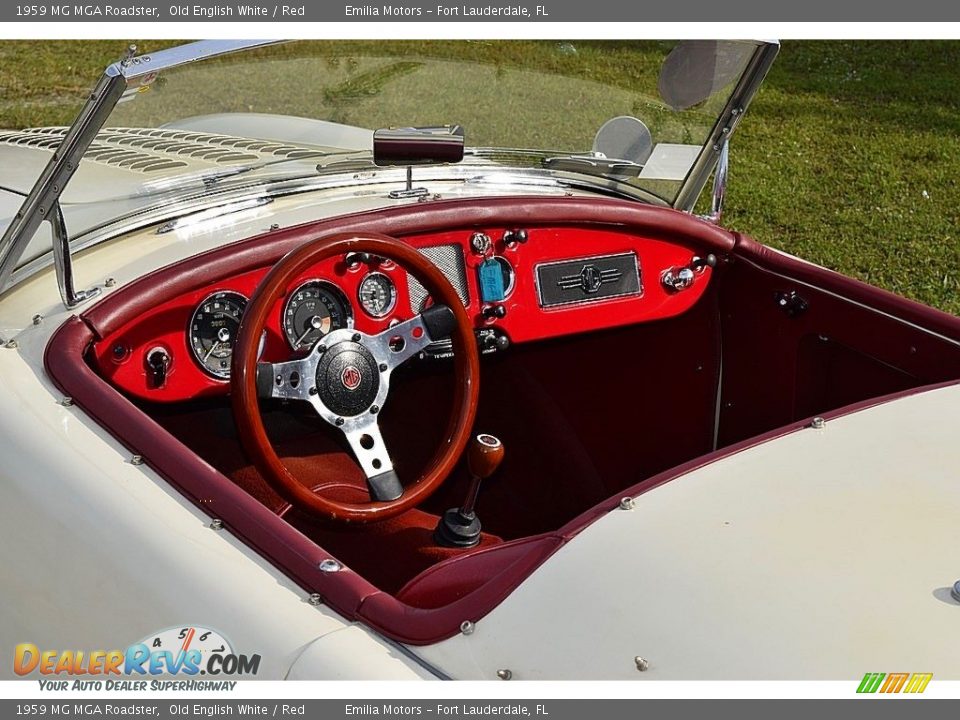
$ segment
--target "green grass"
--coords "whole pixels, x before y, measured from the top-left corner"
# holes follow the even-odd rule
[[[771,73],[731,144],[732,163],[724,223],[765,243],[953,313],[960,312],[960,42],[785,42]],[[70,123],[101,68],[118,57],[126,43],[114,41],[78,42],[0,42],[0,128]],[[616,87],[610,102],[635,103],[653,94],[624,68],[637,66],[638,55],[626,42],[612,45],[614,52],[599,52],[595,43],[577,42],[577,55],[551,52],[546,44],[438,42],[429,44],[430,57],[494,61],[490,76],[502,77],[504,68],[533,67],[548,74],[571,74],[582,79],[583,96],[560,106],[570,113],[605,113],[612,110],[590,97],[596,82]],[[412,65],[403,62],[385,70],[355,61],[351,54],[374,50],[399,56],[424,53],[425,43],[392,41],[388,43],[355,43],[324,52],[331,81],[304,77],[297,96],[305,103],[321,104],[348,120],[361,102],[376,106],[379,84],[408,82]],[[516,109],[502,108],[492,102],[468,109],[487,127],[517,127]],[[438,88],[453,89],[470,78],[437,75]],[[153,51],[171,43],[142,41],[141,50]],[[445,110],[434,120],[467,122]],[[423,110],[430,99],[410,96],[411,105]],[[222,84],[224,97],[229,96],[230,82]],[[559,137],[568,127],[556,126]]]

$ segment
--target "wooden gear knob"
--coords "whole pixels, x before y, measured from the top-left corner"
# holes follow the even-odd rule
[[[490,477],[498,468],[504,457],[504,447],[500,440],[493,435],[482,433],[475,436],[468,447],[468,468],[471,475],[483,479]]]

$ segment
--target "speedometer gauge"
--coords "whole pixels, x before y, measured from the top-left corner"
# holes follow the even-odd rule
[[[301,285],[291,293],[284,308],[282,322],[284,333],[290,345],[294,350],[313,347],[320,339],[331,331],[352,326],[352,315],[349,303],[343,293],[331,283],[320,280],[311,280]]]
[[[201,302],[194,312],[189,326],[189,343],[195,359],[203,370],[220,379],[229,379],[233,347],[247,300],[243,295],[230,291],[219,291],[209,296]]]
[[[373,317],[380,318],[388,314],[393,308],[396,302],[396,288],[392,280],[382,273],[375,272],[367,275],[362,281],[359,287],[358,294],[359,300],[364,310]]]

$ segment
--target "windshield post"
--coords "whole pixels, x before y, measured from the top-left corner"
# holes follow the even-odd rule
[[[68,309],[100,291],[73,291],[69,242],[58,203],[61,195],[80,165],[80,161],[125,93],[153,81],[159,72],[188,63],[249,48],[271,44],[277,41],[247,40],[216,40],[191,43],[140,57],[134,57],[135,48],[131,46],[122,59],[106,68],[81,110],[0,240],[0,293],[8,286],[12,275],[25,249],[44,220],[49,220],[53,231],[54,250],[61,295]]]
[[[712,171],[719,160],[722,147],[733,133],[779,52],[779,44],[775,42],[765,42],[758,47],[719,117],[683,185],[674,201],[674,207],[687,212],[691,212]]]
[[[59,229],[52,218],[59,213],[58,200],[67,184],[78,168],[82,157],[126,88],[126,83],[117,64],[113,64],[104,72],[61,144],[53,155],[0,241],[0,291],[6,288],[15,267],[24,250],[44,220],[50,219],[55,233]]]

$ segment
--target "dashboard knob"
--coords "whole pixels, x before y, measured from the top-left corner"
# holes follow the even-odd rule
[[[507,315],[507,310],[505,306],[501,304],[493,304],[483,307],[482,314],[484,318],[489,320],[503,318]]]
[[[509,245],[522,244],[527,242],[528,238],[528,234],[526,230],[522,229],[514,229],[505,231],[503,238],[503,242]]]
[[[349,252],[345,257],[345,261],[348,267],[355,268],[361,265],[361,264],[368,265],[372,262],[373,258],[368,252]]]

